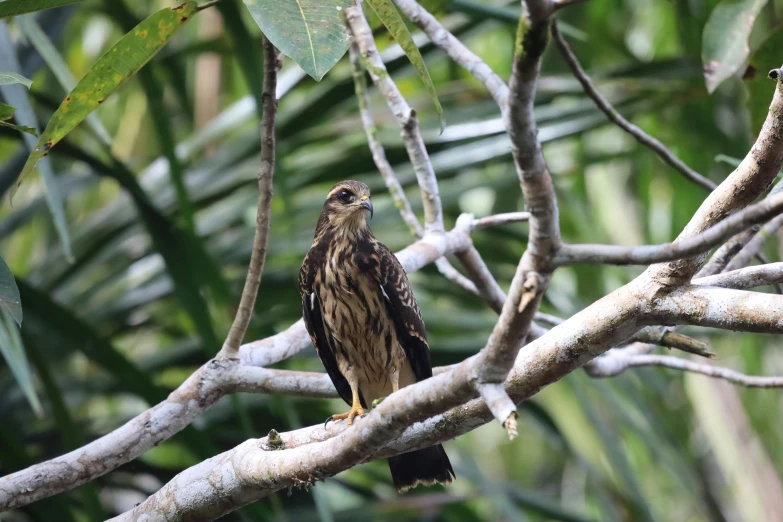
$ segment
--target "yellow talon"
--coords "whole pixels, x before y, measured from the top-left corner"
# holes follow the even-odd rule
[[[352,406],[350,410],[345,413],[332,415],[326,420],[325,425],[332,420],[339,420],[348,419],[348,426],[352,426],[355,416],[364,416],[365,412],[361,405],[358,393],[354,391],[352,394]]]

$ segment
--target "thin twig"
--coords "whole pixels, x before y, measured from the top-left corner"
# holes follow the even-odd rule
[[[732,271],[705,277],[697,278],[692,281],[692,284],[737,289],[746,289],[769,285],[773,285],[783,283],[783,262],[777,262],[764,265],[746,267]]]
[[[261,123],[261,166],[258,176],[259,193],[257,207],[256,225],[250,263],[238,309],[230,330],[220,353],[227,358],[235,356],[241,344],[250,322],[261,281],[265,262],[270,225],[270,212],[273,189],[273,182],[275,163],[275,119],[277,108],[276,90],[277,72],[282,64],[277,59],[277,51],[265,36],[263,40],[264,56],[264,82],[262,98],[263,108],[263,119]]]
[[[751,263],[752,259],[758,255],[769,237],[774,236],[779,229],[783,226],[783,213],[773,218],[763,225],[761,227],[758,233],[753,236],[747,243],[727,265],[725,271],[731,271],[736,270],[746,266]]]
[[[760,229],[761,225],[757,224],[750,227],[742,231],[729,238],[722,246],[718,248],[708,262],[700,269],[694,278],[701,278],[721,273],[737,253],[745,246]]]
[[[508,86],[484,61],[471,51],[442,25],[434,16],[414,0],[393,0],[397,6],[409,20],[420,28],[436,46],[445,51],[450,58],[464,68],[485,86],[503,113],[507,110]]]
[[[637,140],[641,144],[651,149],[666,163],[677,170],[687,178],[708,190],[713,190],[718,185],[688,166],[670,151],[658,140],[648,135],[641,129],[624,118],[611,104],[604,96],[599,93],[582,67],[566,41],[558,30],[556,21],[552,21],[551,32],[553,39],[572,72],[582,86],[587,96],[591,98],[608,119]],[[556,8],[562,7],[566,2],[556,2]]]
[[[652,354],[641,354],[627,355],[619,351],[612,351],[597,359],[593,360],[588,370],[588,374],[592,377],[598,378],[613,377],[632,367],[641,367],[656,366],[699,374],[714,378],[722,379],[741,386],[757,388],[778,388],[783,387],[783,377],[773,377],[751,376],[726,368],[703,363],[699,363],[678,357]]]
[[[352,33],[359,51],[360,58],[376,86],[383,96],[389,108],[399,122],[404,143],[422,193],[422,201],[425,217],[425,232],[444,232],[443,215],[437,181],[431,162],[420,132],[416,113],[407,103],[388,73],[375,45],[370,28],[360,7],[353,6],[345,9],[345,18],[349,29]]]
[[[370,151],[374,162],[383,179],[395,205],[399,210],[401,217],[408,227],[412,234],[419,238],[423,236],[424,230],[415,214],[391,165],[388,161],[383,147],[377,138],[377,131],[373,116],[370,110],[370,102],[364,70],[360,67],[359,49],[354,42],[349,49],[349,53],[355,90],[361,119]]]
[[[711,351],[708,343],[670,330],[665,327],[656,326],[645,328],[639,331],[631,340],[644,343],[650,343],[655,345],[674,349],[708,358],[714,358],[715,354]]]
[[[783,192],[750,206],[728,217],[702,232],[671,243],[630,247],[611,245],[563,245],[552,262],[556,266],[589,263],[614,264],[618,265],[658,263],[689,258],[707,251],[738,233],[754,225],[771,219],[783,211]]]
[[[364,71],[361,67],[358,47],[353,43],[349,49],[349,53],[355,90],[358,102],[360,115],[370,151],[377,169],[381,173],[388,191],[400,213],[403,220],[413,235],[419,238],[423,237],[424,230],[415,214],[391,165],[388,161],[383,146],[377,138],[377,131],[370,107],[369,95]],[[434,263],[442,275],[467,291],[477,295],[478,291],[475,284],[456,270],[445,257],[439,259]]]
[[[530,218],[530,212],[511,212],[509,213],[503,213],[475,219],[472,223],[471,228],[475,230],[507,224],[523,222],[528,222]]]

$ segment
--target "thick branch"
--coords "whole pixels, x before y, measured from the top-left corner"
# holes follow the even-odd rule
[[[75,451],[0,478],[0,510],[18,507],[76,487],[100,476],[136,458],[151,448],[187,427],[194,419],[228,392],[250,386],[264,390],[263,379],[271,374],[235,368],[237,364],[249,366],[265,366],[289,358],[310,345],[310,340],[301,319],[286,330],[270,338],[243,345],[239,351],[239,360],[234,362],[212,360],[199,369],[163,402],[144,412],[117,429]],[[465,249],[470,244],[466,229],[459,228],[444,234],[430,235],[395,254],[407,272],[411,273],[443,256]],[[312,387],[326,393],[323,383],[310,383]]]
[[[277,72],[283,64],[277,58],[277,52],[273,45],[264,36],[263,40],[264,56],[264,80],[262,100],[263,108],[263,118],[261,124],[261,168],[258,175],[259,192],[257,206],[256,226],[248,271],[237,312],[221,351],[222,356],[231,357],[236,354],[249,326],[261,281],[265,261],[270,225],[270,212],[273,189],[273,182],[275,162],[275,118],[277,110],[276,88],[277,84]]]
[[[652,302],[648,318],[659,324],[686,324],[719,328],[729,330],[764,333],[783,333],[783,296],[779,295],[698,285],[692,285],[678,288]]]
[[[575,56],[567,42],[560,33],[557,27],[557,22],[553,20],[551,28],[552,37],[561,54],[585,92],[595,103],[598,108],[606,115],[608,119],[634,138],[641,144],[651,149],[666,163],[697,184],[712,191],[717,185],[691,168],[678,158],[659,141],[647,134],[641,129],[623,117],[604,96],[599,93]]]
[[[523,4],[528,7],[520,20],[517,36],[516,48],[509,87],[509,109],[504,120],[511,142],[511,149],[527,208],[530,214],[528,253],[529,259],[526,264],[530,265],[529,269],[543,272],[549,269],[545,262],[560,246],[560,237],[557,204],[551,178],[537,137],[538,131],[533,111],[535,93],[540,67],[540,60],[548,41],[551,10],[551,3],[546,0],[528,0]]]
[[[267,439],[251,440],[230,451],[208,460],[183,472],[145,502],[114,521],[138,520],[144,515],[147,522],[202,521],[211,520],[277,490],[321,480],[365,460],[386,457],[440,442],[476,428],[491,418],[483,402],[474,400],[442,414],[436,413],[460,404],[476,393],[470,384],[472,372],[483,364],[484,353],[465,360],[452,370],[405,388],[389,397],[354,427],[346,429],[344,423],[333,423],[329,428],[313,427],[283,435],[273,448]],[[624,287],[584,310],[546,336],[530,343],[520,355],[507,382],[507,391],[515,401],[524,400],[628,336],[638,327],[635,321],[639,297]],[[405,429],[417,420],[422,422]]]
[[[504,122],[510,138],[512,154],[527,208],[530,214],[528,247],[521,259],[499,318],[485,348],[486,362],[480,369],[477,379],[478,390],[498,420],[505,425],[511,437],[515,434],[516,407],[502,389],[502,385],[529,330],[550,276],[549,270],[550,260],[560,246],[558,209],[552,181],[537,136],[537,128],[533,112],[536,83],[538,79],[541,57],[547,44],[552,3],[547,0],[527,0],[524,4],[527,8],[520,19],[511,77],[509,85],[508,110],[504,114]]]

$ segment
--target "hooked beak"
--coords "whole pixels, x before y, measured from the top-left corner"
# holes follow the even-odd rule
[[[373,216],[373,207],[372,202],[368,199],[366,199],[361,202],[361,206],[365,209],[369,211],[370,217],[371,220]]]

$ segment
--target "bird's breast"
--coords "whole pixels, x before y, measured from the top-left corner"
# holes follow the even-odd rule
[[[356,371],[360,381],[370,383],[388,380],[390,372],[395,368],[399,369],[404,353],[397,342],[394,324],[387,308],[382,289],[373,275],[364,271],[353,253],[335,250],[328,257],[320,273],[320,284],[316,286],[322,306],[326,329],[336,341],[337,359],[343,373]]]

